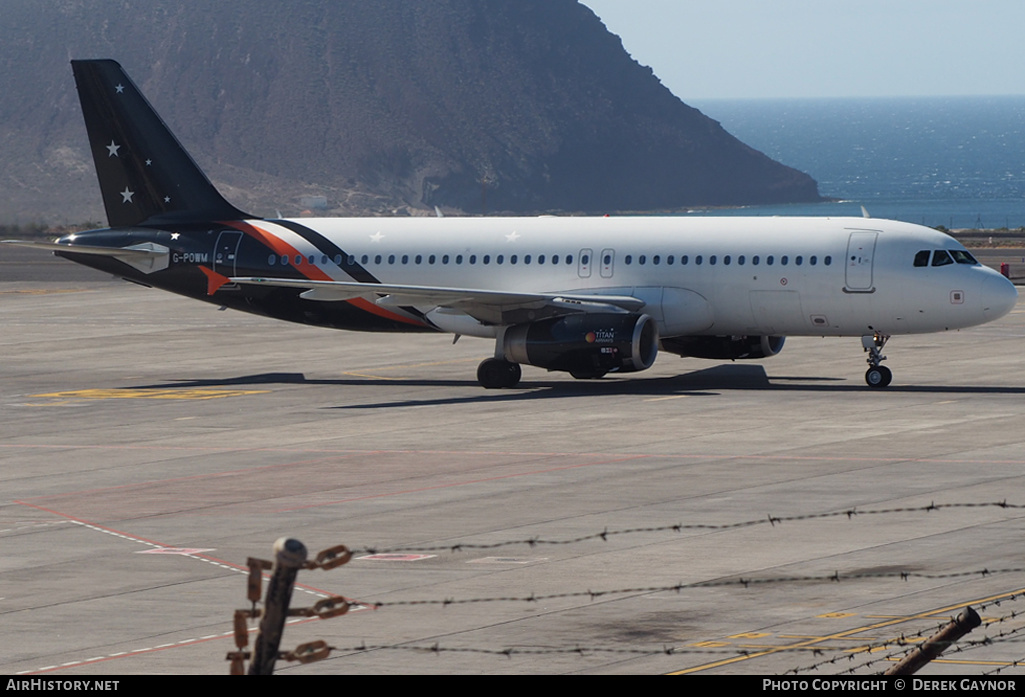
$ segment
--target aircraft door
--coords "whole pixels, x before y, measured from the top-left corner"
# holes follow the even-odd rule
[[[850,233],[846,262],[846,284],[845,289],[849,292],[870,292],[874,290],[873,283],[873,258],[877,240],[878,232],[870,231],[858,231]]]
[[[215,244],[213,270],[225,276],[235,276],[238,250],[243,234],[238,231],[221,231]]]
[[[580,278],[590,278],[592,274],[593,252],[591,249],[581,249],[578,258],[578,274]]]
[[[601,254],[600,265],[600,274],[602,278],[612,278],[614,273],[614,259],[615,253],[613,249],[604,249]]]

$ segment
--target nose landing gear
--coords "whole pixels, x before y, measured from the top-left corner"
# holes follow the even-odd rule
[[[877,332],[873,335],[862,336],[863,349],[870,354],[867,361],[870,366],[865,375],[866,384],[872,388],[884,388],[892,382],[892,372],[880,363],[887,358],[882,353],[882,349],[891,337]]]

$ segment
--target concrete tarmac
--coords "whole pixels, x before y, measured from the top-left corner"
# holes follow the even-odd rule
[[[341,594],[363,604],[341,618],[299,620],[286,629],[283,649],[321,638],[333,648],[327,660],[304,665],[279,662],[278,672],[300,674],[482,673],[777,674],[796,670],[799,677],[879,673],[968,604],[987,622],[919,674],[1021,675],[1025,598],[1025,356],[1025,304],[996,324],[949,334],[894,338],[886,348],[895,383],[883,392],[864,386],[865,358],[858,339],[789,339],[782,354],[762,362],[715,363],[664,355],[645,373],[586,382],[528,367],[517,390],[485,391],[475,383],[476,365],[492,351],[489,342],[440,336],[364,335],[306,328],[231,312],[93,274],[55,283],[58,273],[0,280],[0,623],[0,673],[40,675],[227,674],[234,609],[246,607],[246,558],[270,558],[274,539],[294,535],[313,552],[344,543],[356,559],[335,571],[303,570],[291,605],[306,608],[325,595]]]

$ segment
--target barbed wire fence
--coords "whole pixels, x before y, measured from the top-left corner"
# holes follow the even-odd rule
[[[942,632],[950,627],[949,623],[926,624],[913,635],[877,641],[833,642],[827,647],[766,646],[761,648],[676,646],[665,644],[648,647],[569,646],[565,647],[459,647],[417,643],[333,645],[323,641],[308,642],[291,651],[279,651],[276,643],[258,664],[255,658],[249,674],[270,674],[276,659],[306,663],[368,652],[389,651],[439,655],[474,655],[504,658],[535,656],[657,656],[739,658],[770,654],[806,654],[810,651],[821,660],[784,671],[783,676],[828,671],[835,675],[877,675],[921,649],[926,631]],[[263,609],[259,609],[261,579],[267,570],[274,569],[271,586],[280,569],[270,562],[250,558],[248,592],[251,608],[235,612],[236,651],[228,654],[234,674],[242,673],[243,663],[260,651],[248,652],[248,621],[280,615],[276,641],[280,641],[286,615],[327,619],[342,616],[352,609],[395,609],[405,607],[448,607],[457,605],[523,603],[532,604],[565,599],[597,600],[624,596],[716,588],[748,589],[782,584],[839,583],[860,580],[891,580],[906,583],[913,579],[943,580],[1025,575],[1025,566],[971,569],[934,574],[908,571],[884,571],[765,577],[740,576],[687,583],[616,588],[571,590],[557,593],[391,600],[359,599],[336,596],[323,599],[312,608],[292,609],[271,598],[271,587]],[[323,550],[314,562],[303,561],[293,569],[334,569],[361,555],[479,552],[515,547],[572,546],[634,535],[728,530],[836,518],[854,521],[862,517],[986,508],[1024,510],[1025,505],[1004,502],[933,503],[923,506],[858,509],[789,516],[766,515],[760,518],[721,524],[676,524],[608,530],[560,540],[533,537],[489,543],[458,543],[442,545],[386,547],[365,546],[352,551],[342,545]],[[980,614],[1022,600],[1022,606],[1002,615],[980,619],[983,637],[956,642],[943,642],[938,652],[944,655],[963,654],[1013,642],[1025,636],[1025,589],[976,606]],[[1025,658],[1001,662],[979,674],[993,676],[1025,665]],[[261,626],[257,647],[267,633]]]

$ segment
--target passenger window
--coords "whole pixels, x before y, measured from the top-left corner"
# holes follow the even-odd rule
[[[274,266],[276,264],[277,260],[277,255],[273,254],[269,256],[268,263],[270,266]]]
[[[924,267],[928,266],[930,255],[930,250],[922,250],[917,253],[914,258],[914,267]]]
[[[950,255],[944,250],[936,250],[933,255],[932,266],[935,267],[949,265],[954,263]]]

